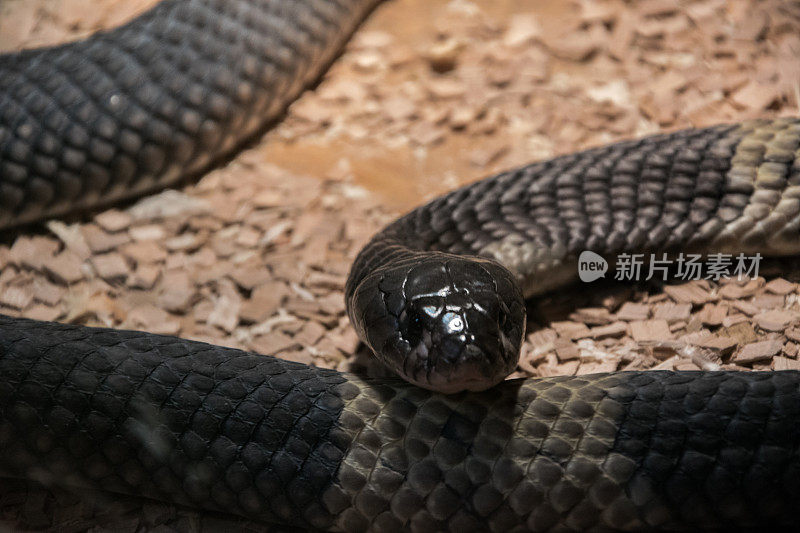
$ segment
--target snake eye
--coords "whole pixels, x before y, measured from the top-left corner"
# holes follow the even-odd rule
[[[420,343],[422,341],[424,325],[422,318],[416,310],[412,309],[404,310],[399,319],[400,328],[402,333],[402,337],[413,347]]]
[[[505,329],[506,326],[508,321],[508,315],[505,309],[501,308],[499,311],[498,320],[498,325],[499,325],[501,329]]]
[[[513,336],[514,332],[517,327],[517,325],[512,317],[509,309],[503,304],[501,304],[498,315],[497,321],[500,332],[509,337]]]
[[[508,333],[514,326],[513,322],[505,305],[502,305],[499,311],[498,320],[498,325],[501,331]]]

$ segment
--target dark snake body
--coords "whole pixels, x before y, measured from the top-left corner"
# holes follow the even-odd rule
[[[0,227],[8,227],[134,197],[163,188],[202,171],[231,153],[250,137],[282,114],[288,104],[318,77],[377,0],[166,0],[126,25],[76,43],[0,56]]]
[[[310,528],[350,531],[610,530],[795,527],[800,488],[800,373],[648,372],[508,381],[484,392],[440,395],[394,379],[373,380],[176,338],[0,317],[0,472],[49,484],[93,487]],[[522,337],[522,326],[503,317],[522,313],[520,297],[558,286],[573,275],[575,255],[586,248],[601,253],[679,249],[786,254],[800,252],[800,181],[795,154],[800,144],[800,123],[782,119],[682,132],[612,145],[527,166],[460,189],[410,213],[377,235],[353,266],[346,297],[357,329],[371,347],[381,349],[408,318],[408,302],[424,294],[422,309],[439,319],[450,312],[433,304],[443,291],[457,299],[491,289],[501,295],[491,313],[466,306],[450,313],[464,321],[489,319],[511,345]],[[169,0],[124,27],[70,45],[0,57],[0,223],[6,227],[139,195],[196,173],[226,155],[279,113],[321,71],[374,2],[366,0]],[[445,345],[454,333],[445,331],[437,341]],[[462,253],[490,259],[463,259]]]
[[[445,396],[396,380],[367,380],[351,375],[172,337],[4,318],[0,319],[0,472],[53,484],[87,486],[312,528],[346,531],[553,531],[785,527],[796,525],[800,478],[800,372],[640,372],[508,381],[488,391]]]

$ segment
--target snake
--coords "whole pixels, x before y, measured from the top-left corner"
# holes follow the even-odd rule
[[[800,485],[800,372],[648,371],[504,380],[516,366],[525,326],[525,299],[574,281],[578,254],[585,249],[608,257],[624,252],[694,250],[706,253],[755,252],[786,256],[800,252],[800,120],[780,117],[658,135],[595,148],[514,169],[462,187],[404,215],[379,232],[356,257],[345,287],[346,309],[361,339],[398,377],[369,378],[171,336],[0,316],[0,475],[61,487],[84,487],[313,530],[344,531],[612,531],[795,528]],[[287,105],[319,78],[377,0],[165,0],[127,24],[69,44],[0,55],[0,227],[16,231],[26,224],[121,202],[182,182],[225,160],[282,115]]]

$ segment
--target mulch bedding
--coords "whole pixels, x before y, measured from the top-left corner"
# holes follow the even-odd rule
[[[781,1],[583,1],[542,7],[536,2],[394,0],[376,10],[320,84],[291,107],[284,121],[226,165],[179,191],[170,191],[75,222],[51,221],[37,231],[10,237],[0,247],[0,313],[48,320],[144,330],[202,340],[340,370],[368,370],[371,365],[345,317],[342,293],[349,263],[371,234],[398,214],[446,190],[501,169],[595,145],[656,132],[751,118],[796,115],[800,62],[800,7]],[[800,311],[796,263],[786,260],[764,263],[757,278],[671,282],[596,282],[593,291],[567,290],[530,302],[528,331],[516,377],[573,374],[647,368],[768,370],[800,368]],[[112,529],[116,531],[258,529],[265,527],[152,502],[93,494],[78,496],[18,482],[5,482],[0,499],[0,516],[8,529],[53,528],[62,531]],[[155,2],[11,0],[0,6],[0,49],[6,51],[70,40],[117,24]]]

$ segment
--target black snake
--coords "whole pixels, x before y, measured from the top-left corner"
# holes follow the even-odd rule
[[[172,337],[0,317],[0,474],[66,486],[86,486],[310,528],[349,531],[613,530],[795,527],[800,486],[800,373],[648,372],[508,381],[482,391],[444,395],[393,379],[373,380]],[[364,341],[389,365],[424,387],[486,389],[514,368],[524,325],[523,296],[560,286],[573,274],[576,254],[585,249],[610,254],[626,251],[687,249],[794,254],[800,245],[800,121],[785,119],[680,132],[611,145],[523,167],[463,188],[416,209],[378,234],[357,258],[346,288],[349,313]],[[200,172],[225,156],[278,115],[323,70],[375,0],[166,0],[128,25],[73,44],[0,56],[0,225],[9,227],[146,193]]]

